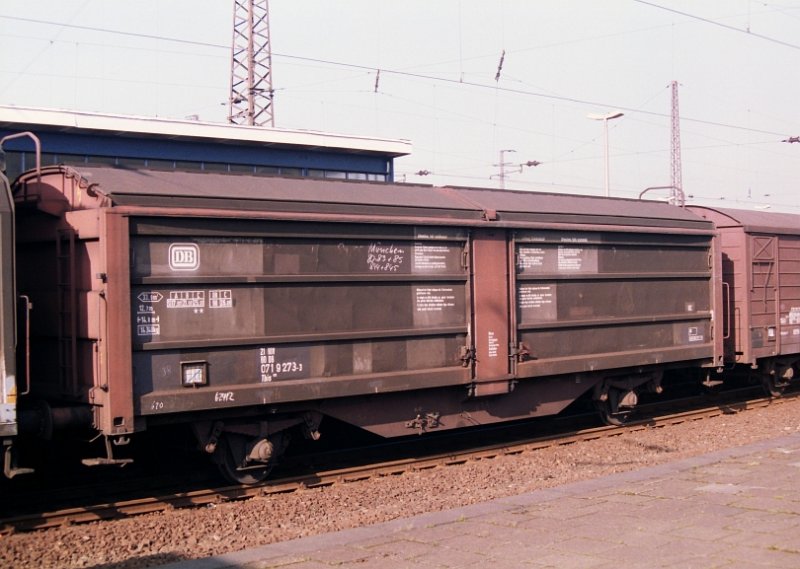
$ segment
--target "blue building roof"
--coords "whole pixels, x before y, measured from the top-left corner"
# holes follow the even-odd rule
[[[166,119],[8,106],[0,106],[0,137],[23,131],[33,132],[40,140],[46,164],[81,161],[82,157],[88,162],[118,160],[120,164],[130,164],[134,161],[163,164],[168,161],[177,164],[212,165],[214,170],[220,170],[222,166],[238,170],[244,168],[285,170],[292,169],[296,175],[324,176],[326,172],[391,180],[393,172],[393,159],[411,153],[410,141],[335,134],[321,132],[212,123],[187,120]],[[32,152],[32,141],[22,138],[9,141],[3,147],[9,154]]]

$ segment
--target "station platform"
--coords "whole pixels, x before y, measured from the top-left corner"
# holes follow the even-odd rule
[[[557,487],[467,507],[270,545],[240,552],[164,566],[170,569],[321,569],[333,567],[348,569],[451,568],[512,569],[535,568],[584,569],[723,568],[727,569],[800,568],[800,433],[658,466]]]

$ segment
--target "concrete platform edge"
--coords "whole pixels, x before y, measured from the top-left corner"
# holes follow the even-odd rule
[[[800,432],[788,435],[659,465],[568,484],[454,509],[423,514],[364,527],[349,529],[267,545],[207,558],[181,561],[163,565],[161,569],[230,569],[239,568],[251,563],[290,556],[297,556],[327,548],[339,547],[343,544],[381,538],[395,533],[424,528],[489,514],[501,513],[523,507],[633,482],[640,482],[742,456],[798,443]]]

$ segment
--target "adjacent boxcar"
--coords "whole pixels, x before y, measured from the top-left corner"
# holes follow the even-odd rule
[[[712,224],[680,208],[651,202],[476,189],[322,181],[218,174],[59,167],[19,178],[16,185],[21,290],[33,300],[31,373],[34,392],[77,421],[89,408],[92,427],[116,443],[149,426],[190,422],[201,445],[232,480],[251,481],[264,477],[295,429],[316,438],[323,416],[332,416],[386,437],[557,413],[589,391],[608,421],[620,420],[642,389],[659,390],[663,373],[670,368],[713,368],[722,364],[722,340],[716,329],[720,267]],[[117,463],[109,443],[106,456],[86,463]]]
[[[16,372],[15,309],[16,299],[14,271],[14,205],[8,179],[0,172],[0,344],[0,437],[9,437],[17,434],[17,425],[16,402],[18,394]],[[3,439],[6,443],[3,450],[9,450],[10,439]],[[6,460],[7,469],[10,463]]]
[[[725,310],[724,339],[725,356],[728,363],[747,365],[755,371],[771,393],[779,394],[795,376],[800,362],[800,215],[702,207],[691,207],[694,212],[714,222],[720,233],[723,259],[724,303]]]

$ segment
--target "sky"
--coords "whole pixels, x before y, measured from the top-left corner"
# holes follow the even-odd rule
[[[275,126],[412,141],[413,154],[395,161],[397,181],[605,195],[605,125],[608,129],[609,194],[636,199],[645,188],[672,184],[672,81],[678,84],[682,184],[688,203],[800,213],[800,144],[782,142],[800,133],[800,0],[500,0],[492,2],[473,0],[273,0],[269,1]],[[0,104],[180,119],[196,115],[202,121],[227,122],[234,0],[1,0],[0,11]],[[623,116],[604,123],[586,116],[623,112]],[[648,197],[666,198],[665,190],[652,190]]]

